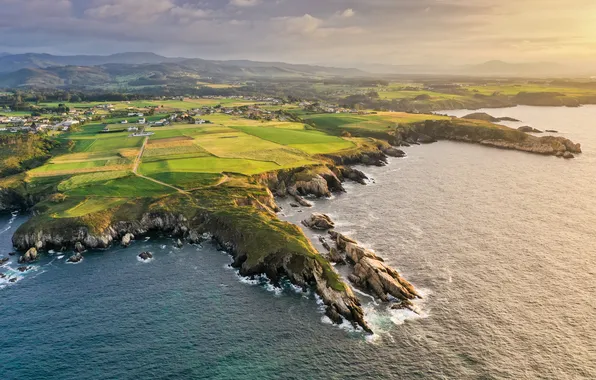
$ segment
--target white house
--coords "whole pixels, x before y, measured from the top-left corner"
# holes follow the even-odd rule
[[[139,124],[144,124],[146,123],[146,119],[144,118],[140,118],[138,121]]]
[[[67,120],[62,123],[62,126],[69,127],[73,126],[74,125],[80,124],[81,123],[77,120]]]
[[[128,124],[128,121],[127,120],[123,120],[122,122],[121,120],[121,124]]]
[[[128,127],[127,130],[127,131],[131,132],[135,132],[139,130],[139,128],[134,126],[130,126],[132,127]]]

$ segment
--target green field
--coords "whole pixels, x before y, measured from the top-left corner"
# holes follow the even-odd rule
[[[176,172],[197,173],[208,173],[217,174],[226,172],[250,175],[281,169],[281,165],[271,162],[243,159],[236,159],[212,157],[195,158],[177,159],[164,161],[144,163],[141,166],[141,174],[151,176],[158,173]]]
[[[320,154],[352,153],[355,148],[371,143],[357,138],[341,137],[343,131],[348,128],[371,132],[395,128],[396,124],[423,120],[432,116],[395,113],[385,113],[370,115],[338,114],[305,115],[315,127],[296,122],[251,120],[236,116],[218,114],[205,116],[212,123],[203,125],[175,124],[164,127],[146,127],[155,134],[148,137],[129,137],[130,132],[101,133],[107,124],[84,125],[79,130],[62,134],[58,137],[62,143],[59,153],[45,164],[27,173],[31,183],[37,183],[42,188],[54,188],[68,197],[63,203],[50,205],[62,217],[77,217],[116,206],[129,198],[153,198],[177,192],[184,194],[189,191],[246,182],[238,179],[265,172],[322,164]],[[126,125],[114,124],[109,126],[111,130],[126,129]]]
[[[435,115],[421,114],[415,114],[399,112],[380,112],[375,114],[367,115],[341,114],[326,114],[310,115],[304,116],[307,120],[314,123],[316,127],[332,134],[339,134],[344,131],[352,133],[365,132],[385,132],[393,130],[399,125],[406,125],[412,123],[431,119],[435,120],[450,119],[449,117]]]
[[[151,173],[150,177],[165,183],[170,184],[185,190],[191,190],[215,185],[225,178],[221,174],[206,173],[175,172],[174,172],[165,172],[152,174]]]
[[[103,197],[130,198],[153,197],[169,194],[176,191],[175,190],[143,178],[132,175],[103,181],[100,187],[95,182],[87,186],[77,187],[65,193],[70,196],[86,196]]]

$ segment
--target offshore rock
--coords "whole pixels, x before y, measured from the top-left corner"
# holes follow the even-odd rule
[[[518,130],[519,131],[527,133],[543,133],[543,132],[537,129],[533,128],[529,126],[521,126],[523,127],[519,127]]]
[[[18,267],[17,270],[22,273],[26,272],[32,269],[32,267],[28,266],[20,266],[22,267]]]
[[[354,268],[353,272],[349,277],[350,281],[360,288],[372,291],[375,296],[385,302],[390,300],[389,296],[402,300],[411,300],[421,297],[412,285],[406,280],[394,269],[385,264],[383,259],[371,251],[360,246],[357,242],[342,235],[336,232],[334,232],[330,235],[336,239],[338,250],[345,252],[346,255],[350,262],[354,264]]]
[[[79,253],[83,253],[85,250],[85,248],[81,242],[76,242],[74,248],[75,252]]]
[[[336,247],[332,247],[329,251],[329,258],[331,262],[339,264],[343,264],[345,263],[345,259]]]
[[[313,213],[310,218],[302,221],[303,225],[312,229],[321,230],[327,230],[331,229],[335,227],[335,225],[331,218],[328,215],[316,213]]]
[[[36,261],[38,257],[38,253],[36,248],[33,247],[28,250],[24,255],[19,258],[18,262],[21,263],[28,263]]]
[[[138,256],[141,260],[146,261],[151,260],[153,258],[153,254],[149,252],[143,252],[138,255]]]
[[[69,263],[78,263],[82,261],[83,259],[83,257],[80,252],[77,252],[76,254],[70,257],[67,261]]]
[[[322,245],[323,246],[325,250],[330,251],[331,249],[331,247],[327,241],[323,236],[319,236],[319,240]]]
[[[128,247],[134,239],[135,238],[133,234],[129,233],[127,233],[122,237],[121,244],[124,247]]]
[[[0,266],[2,266],[7,263],[10,259],[8,258],[0,258]]]

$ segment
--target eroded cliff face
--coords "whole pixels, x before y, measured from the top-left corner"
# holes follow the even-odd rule
[[[233,265],[244,276],[266,275],[274,283],[286,278],[296,285],[305,288],[314,288],[326,306],[326,314],[334,321],[340,323],[345,319],[366,331],[372,332],[366,321],[359,301],[347,284],[343,282],[327,260],[318,253],[298,227],[278,219],[274,213],[277,207],[272,193],[265,189],[249,196],[235,197],[227,202],[225,207],[209,205],[200,199],[204,195],[194,194],[198,197],[190,201],[179,195],[174,195],[170,201],[163,199],[155,203],[147,203],[140,208],[132,203],[122,205],[108,214],[104,213],[73,219],[53,219],[43,215],[36,215],[13,235],[13,243],[20,251],[26,251],[33,247],[42,251],[51,249],[65,251],[74,249],[78,251],[106,248],[115,244],[124,244],[130,234],[138,237],[153,233],[168,234],[194,244],[199,243],[207,238],[213,239],[234,257]],[[190,202],[194,202],[194,207],[190,207]]]

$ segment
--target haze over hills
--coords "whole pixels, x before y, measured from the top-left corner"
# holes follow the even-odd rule
[[[262,62],[246,60],[207,60],[196,58],[172,58],[145,52],[129,52],[104,56],[98,55],[84,55],[62,56],[35,53],[19,54],[0,53],[0,87],[44,87],[49,88],[71,86],[81,87],[111,84],[118,85],[160,85],[171,84],[191,78],[213,78],[229,81],[262,78],[309,78],[342,77],[346,78],[367,77],[386,75],[418,75],[433,74],[444,75],[532,77],[562,76],[570,74],[570,68],[554,63],[509,63],[501,61],[491,61],[478,65],[455,66],[451,65],[402,65],[362,64],[355,68],[345,67],[341,68],[302,64],[294,64],[279,62]]]
[[[492,60],[481,64],[459,65],[397,65],[375,64],[367,64],[359,65],[362,69],[375,74],[429,74],[452,75],[485,76],[533,77],[547,77],[573,75],[587,75],[587,73],[579,72],[569,67],[557,63],[549,62],[523,63],[511,63],[498,60]]]

